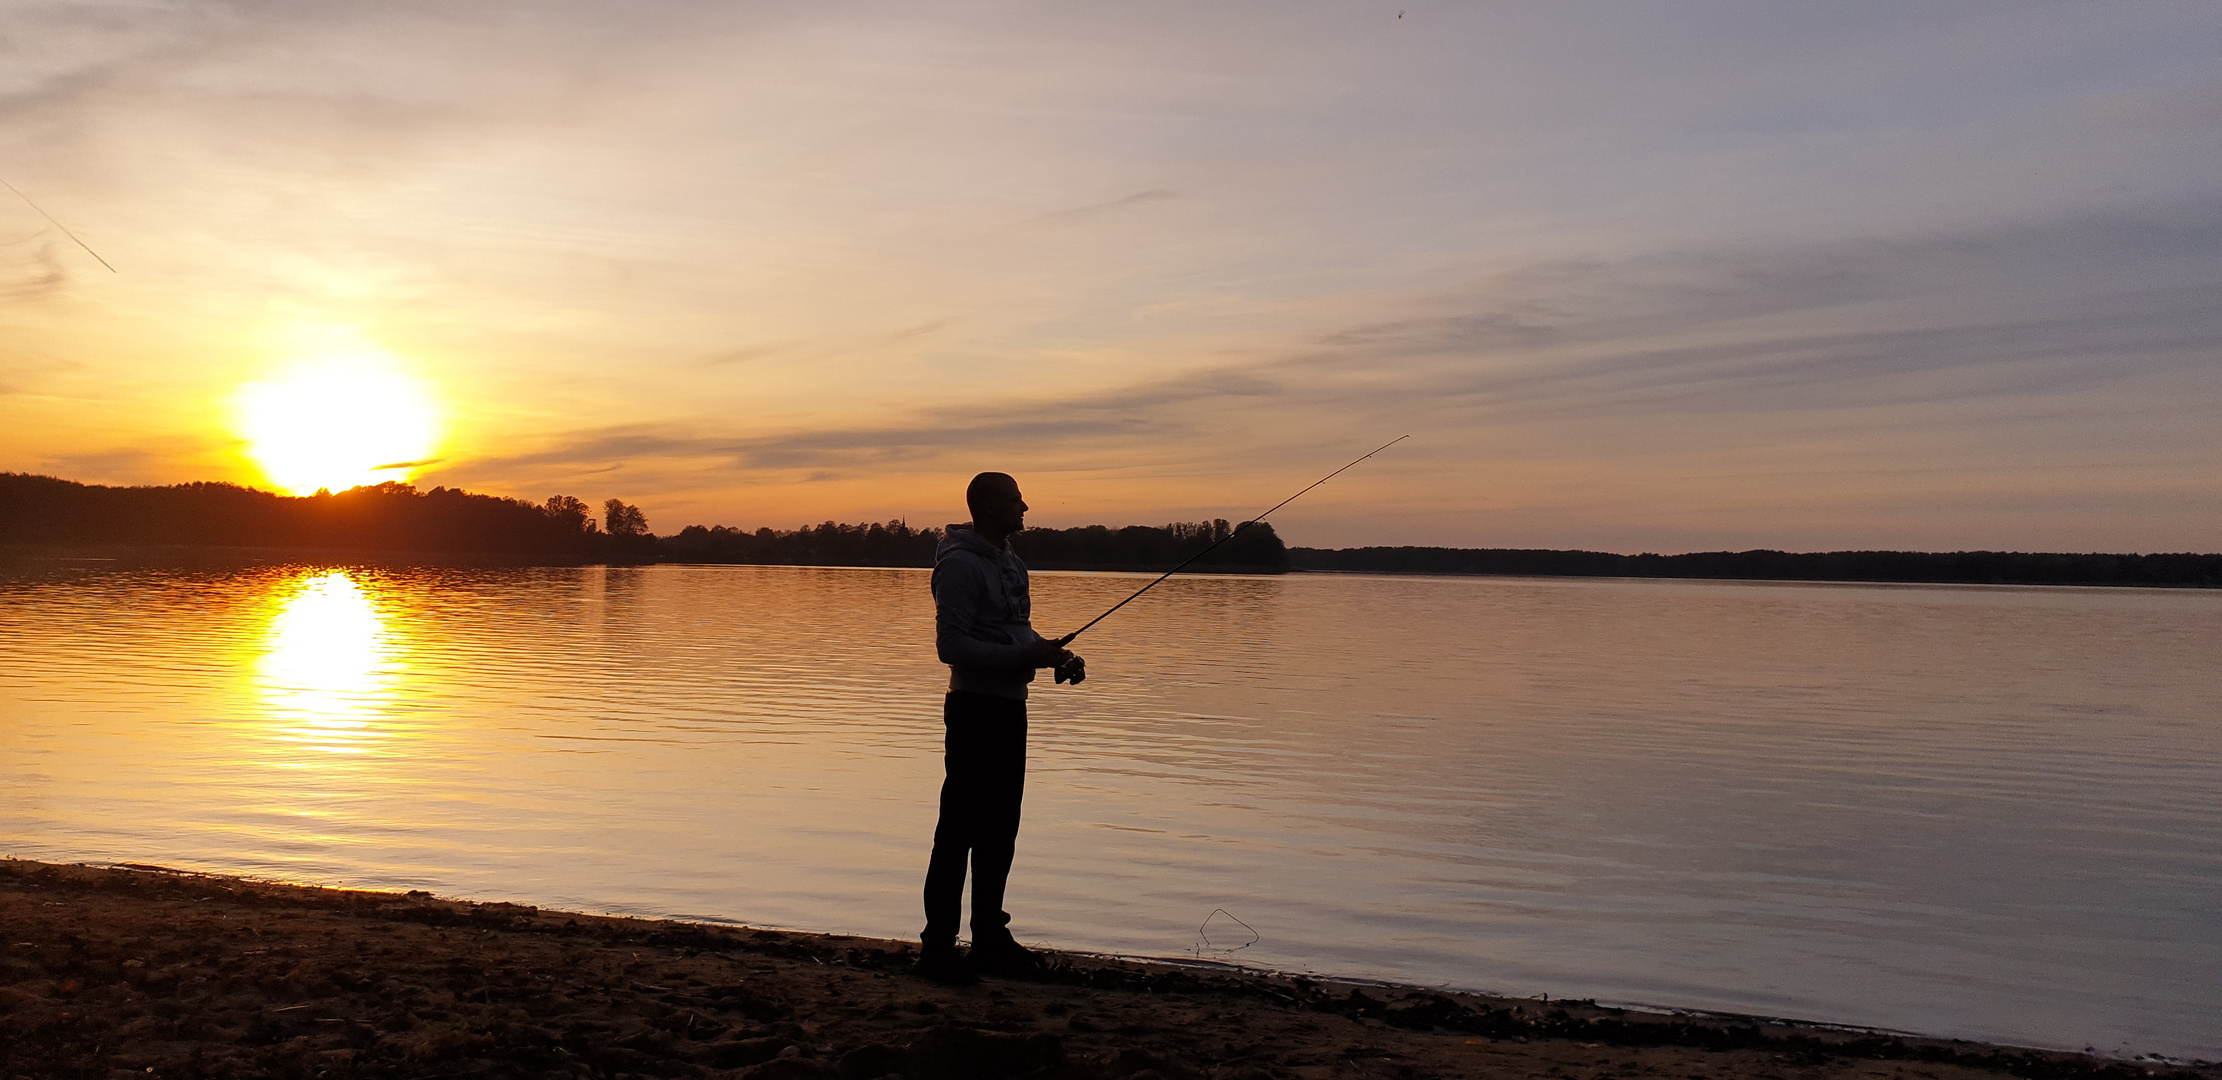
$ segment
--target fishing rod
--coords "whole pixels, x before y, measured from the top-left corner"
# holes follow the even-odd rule
[[[1101,621],[1210,552],[1232,540],[1244,530],[1263,521],[1270,514],[1359,463],[1410,437],[1408,433],[1390,441],[1321,478],[1251,519],[1241,523],[1226,535],[1203,548],[1076,630],[1055,641],[1056,646],[1061,649]],[[1056,670],[1055,678],[1059,684],[1068,680],[1066,669],[1061,667]]]

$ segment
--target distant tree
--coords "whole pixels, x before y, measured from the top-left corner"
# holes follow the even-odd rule
[[[626,504],[614,497],[604,502],[604,528],[612,536],[629,537],[647,535],[648,529],[645,514],[636,506]]]
[[[593,532],[597,528],[591,517],[591,509],[586,503],[576,497],[565,495],[556,495],[548,498],[541,508],[545,515],[567,527],[568,532]]]

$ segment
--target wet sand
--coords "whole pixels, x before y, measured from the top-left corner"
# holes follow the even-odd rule
[[[2222,1065],[2187,1067],[1896,1036],[1750,1018],[1630,1012],[1586,1003],[1514,1000],[1056,953],[1042,977],[945,988],[909,976],[910,943],[558,912],[406,894],[286,886],[144,868],[100,868],[0,860],[0,1077],[635,1077],[882,1078],[1060,1077],[1147,1080],[1290,1077],[1542,1077],[1563,1080],[1656,1076],[1680,1080],[1834,1080],[1851,1077],[2222,1080]]]

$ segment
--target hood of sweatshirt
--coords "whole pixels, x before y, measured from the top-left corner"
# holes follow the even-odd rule
[[[992,545],[966,523],[949,525],[945,532],[945,538],[936,546],[934,563],[938,564],[953,553],[961,551],[977,554],[993,563],[999,562],[1006,549]]]

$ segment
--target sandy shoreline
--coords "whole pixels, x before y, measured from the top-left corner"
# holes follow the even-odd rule
[[[1063,955],[1044,978],[946,989],[908,976],[909,943],[567,913],[405,894],[299,887],[147,869],[82,867],[5,859],[0,879],[0,1077],[451,1077],[458,1076],[967,1078],[971,1077],[1178,1078],[1530,1076],[1582,1080],[1653,1075],[1682,1080],[1817,1080],[1842,1077],[2222,1080],[2222,1066],[2183,1067],[1731,1017],[1672,1015]]]

